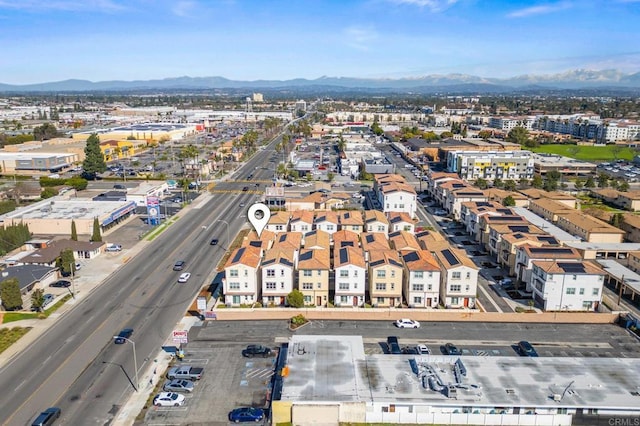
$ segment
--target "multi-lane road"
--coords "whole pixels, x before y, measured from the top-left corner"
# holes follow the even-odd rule
[[[114,345],[112,337],[125,327],[133,328],[138,371],[145,371],[202,286],[208,283],[229,242],[246,222],[246,209],[257,197],[252,191],[242,192],[242,184],[228,182],[219,186],[235,192],[215,192],[207,202],[194,207],[137,255],[111,275],[90,295],[60,318],[51,328],[0,371],[0,388],[6,390],[0,394],[0,417],[5,425],[24,425],[40,411],[49,406],[62,407],[61,424],[108,424],[116,417],[121,406],[135,389],[135,374],[132,344]],[[236,172],[232,178],[242,180],[252,173],[255,180],[272,179],[275,165],[269,163],[276,141],[272,142],[267,148],[259,152]],[[193,274],[187,284],[177,284],[178,273],[171,270],[176,259],[187,261],[184,271]],[[209,242],[214,236],[220,240],[219,246],[210,246]]]

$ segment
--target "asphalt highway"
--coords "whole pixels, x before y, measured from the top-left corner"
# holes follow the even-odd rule
[[[130,341],[135,342],[138,372],[144,372],[203,286],[209,283],[229,241],[246,224],[246,210],[258,197],[252,191],[242,192],[243,183],[228,182],[221,185],[230,191],[215,193],[206,204],[192,208],[138,254],[109,277],[87,298],[65,314],[40,338],[0,371],[0,387],[6,391],[0,394],[0,417],[5,425],[25,425],[40,411],[53,405],[62,408],[62,416],[58,423],[72,425],[109,424],[117,415],[122,405],[136,388],[136,374],[134,366],[133,343],[113,344],[113,337],[123,328],[129,327],[135,329]],[[276,165],[269,163],[277,139],[238,169],[232,179],[245,179],[252,172],[254,180],[271,180]],[[193,274],[186,284],[176,283],[180,272],[172,271],[173,263],[178,260],[186,260],[185,272]],[[215,237],[221,242],[216,246],[209,246],[209,240]]]

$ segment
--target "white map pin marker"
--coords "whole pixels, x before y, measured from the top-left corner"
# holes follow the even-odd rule
[[[248,212],[248,218],[250,222],[254,228],[259,238],[270,218],[271,214],[270,210],[268,206],[262,203],[255,203],[249,207]]]

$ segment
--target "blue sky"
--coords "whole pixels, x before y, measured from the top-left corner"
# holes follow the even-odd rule
[[[0,0],[0,82],[12,84],[38,83],[76,78],[94,81],[115,80],[142,80],[183,76],[199,77],[218,76],[241,80],[337,77],[395,78],[436,74],[459,73],[490,77],[507,77],[525,74],[547,74],[582,68],[595,70],[616,69],[626,72],[640,72],[640,0],[562,0],[558,1],[480,0],[105,0]]]

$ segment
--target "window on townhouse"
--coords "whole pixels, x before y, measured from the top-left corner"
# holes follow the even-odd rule
[[[452,279],[461,279],[461,273],[459,272],[453,272],[452,275]]]
[[[599,288],[593,288],[592,293],[592,295],[597,296],[599,293]]]
[[[311,303],[312,299],[312,296],[306,295],[304,297],[304,301],[306,304]]]
[[[450,292],[460,292],[461,290],[461,285],[455,284],[451,285],[450,286]]]
[[[244,282],[244,287],[245,289],[249,287],[248,284],[248,282]]]
[[[378,304],[383,304],[385,302],[385,298],[383,297],[379,297],[377,298],[376,299]]]
[[[386,283],[376,283],[375,286],[377,291],[382,291],[386,290]]]
[[[403,209],[405,208],[405,205],[404,204],[400,204],[399,203],[398,208]]]
[[[266,282],[266,289],[273,290],[277,289],[276,288],[276,283],[274,282]]]
[[[470,279],[471,278],[471,274],[472,273],[468,272],[466,274],[466,279]]]
[[[304,277],[308,277],[312,276],[312,270],[303,270],[303,275]]]
[[[454,306],[459,304],[459,298],[457,297],[452,297],[451,300],[451,304],[454,305]]]
[[[356,277],[358,276],[358,271],[356,270],[353,271],[353,276]]]
[[[386,276],[386,271],[382,270],[378,270],[376,275],[378,279],[379,278],[385,278]]]
[[[423,291],[424,289],[424,285],[422,284],[413,284],[412,287],[412,291]]]
[[[395,270],[391,270],[391,277],[395,277]]]
[[[465,286],[465,291],[468,292],[470,291],[470,286],[468,285]]]
[[[317,276],[321,276],[322,272],[321,270],[317,270]]]
[[[573,288],[570,287],[566,289],[566,294],[569,295],[575,295],[575,290],[577,289]]]
[[[433,278],[433,272],[429,272],[428,274],[428,278]]]
[[[326,227],[328,231],[334,230],[334,225],[330,224],[329,223]]]
[[[244,276],[247,277],[248,275],[248,270],[245,269],[244,272]]]
[[[280,288],[283,289],[285,288],[285,283],[283,282],[280,283]]]
[[[308,231],[308,226],[306,225],[302,225],[301,228],[302,231]]]
[[[283,230],[283,226],[281,225],[277,225],[275,226],[276,230],[277,231],[281,231]]]
[[[411,231],[411,227],[409,225],[405,225],[407,226],[404,226],[403,230],[409,232]]]
[[[391,290],[394,290],[395,288],[395,284],[393,283],[389,284],[391,285]]]
[[[343,277],[348,277],[349,275],[349,271],[344,269],[343,269],[341,270],[340,271],[340,277],[345,278]]]
[[[321,289],[322,288],[322,284],[319,282],[317,282],[317,289]]]
[[[236,289],[234,290],[240,289],[240,283],[238,282],[230,282],[229,285],[229,289]]]
[[[313,283],[303,283],[302,286],[303,290],[313,290]]]
[[[422,304],[422,297],[414,297],[413,300],[414,304]]]
[[[413,276],[414,274],[414,278],[423,278],[423,271],[414,271]]]
[[[284,269],[281,269],[281,276],[284,277],[285,276],[285,272]]]
[[[427,290],[430,291],[432,291],[432,284],[428,284],[427,286]]]
[[[238,270],[234,269],[230,269],[232,270],[229,270],[229,276],[232,277],[238,277]]]
[[[585,294],[585,290],[584,288],[580,288],[579,291],[579,295],[583,295]]]
[[[340,302],[341,304],[346,303],[348,303],[348,296],[341,296],[340,298]]]
[[[344,290],[342,291],[349,290],[349,283],[339,283],[339,290]]]
[[[274,277],[275,275],[275,270],[273,269],[267,269],[266,272],[266,276],[269,277]]]
[[[385,231],[385,227],[381,225],[379,225],[377,229],[378,232],[383,232]]]

